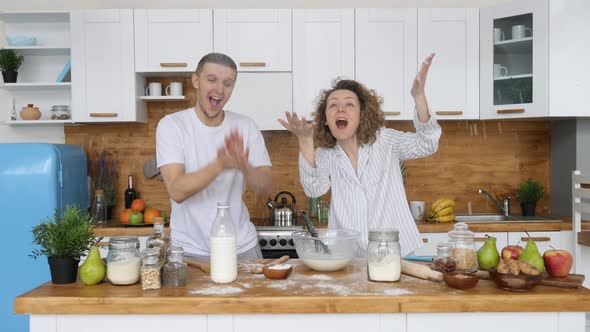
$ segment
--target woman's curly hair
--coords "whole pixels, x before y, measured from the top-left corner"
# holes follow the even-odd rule
[[[327,100],[331,93],[337,90],[349,90],[356,94],[360,104],[360,122],[356,133],[360,143],[365,144],[375,143],[377,133],[384,124],[384,115],[381,108],[382,104],[382,98],[377,95],[375,91],[367,88],[361,83],[354,80],[337,79],[332,84],[332,88],[321,92],[317,99],[316,109],[313,115],[316,123],[316,127],[314,131],[314,142],[317,147],[333,148],[336,144],[336,139],[332,134],[327,124],[326,117]]]

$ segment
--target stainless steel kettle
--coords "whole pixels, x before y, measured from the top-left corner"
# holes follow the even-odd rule
[[[274,201],[269,198],[267,205],[272,211],[272,221],[274,226],[292,226],[295,224],[296,216],[295,208],[296,200],[293,194],[287,191],[281,191],[275,196]],[[280,195],[287,195],[291,197],[291,204],[286,197],[282,197],[279,202]]]

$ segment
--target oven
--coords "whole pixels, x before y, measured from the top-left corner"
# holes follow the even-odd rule
[[[256,228],[257,232],[259,245],[262,252],[263,258],[279,258],[285,255],[289,256],[291,258],[298,258],[293,240],[292,234],[293,232],[303,230],[303,226],[287,226],[283,227],[279,226],[260,226]]]

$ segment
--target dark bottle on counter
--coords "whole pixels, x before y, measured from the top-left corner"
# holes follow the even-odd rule
[[[134,188],[133,187],[133,176],[129,174],[128,179],[128,187],[126,190],[124,195],[125,199],[125,207],[126,209],[131,208],[131,205],[133,201],[137,198],[137,194]]]

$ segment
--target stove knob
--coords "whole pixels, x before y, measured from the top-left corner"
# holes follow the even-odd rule
[[[287,242],[287,240],[283,239],[282,238],[279,242],[281,246],[286,246]]]
[[[276,239],[272,239],[271,241],[270,239],[270,245],[272,246],[276,246],[277,242]]]
[[[268,241],[265,239],[261,239],[259,242],[260,246],[263,247],[267,245]]]
[[[290,239],[289,242],[290,245],[293,246],[294,246],[294,243],[293,239]]]

